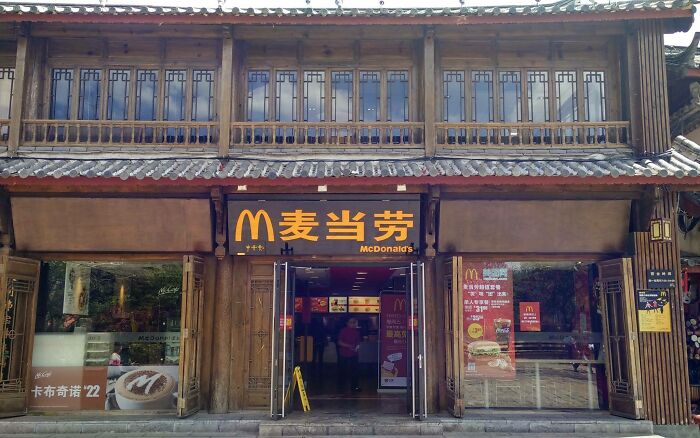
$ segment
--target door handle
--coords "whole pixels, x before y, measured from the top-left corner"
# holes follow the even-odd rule
[[[422,354],[420,354],[417,356],[418,362],[418,368],[421,369],[422,369],[422,358],[423,360]]]

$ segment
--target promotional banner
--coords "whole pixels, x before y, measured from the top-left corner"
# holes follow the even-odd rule
[[[77,367],[32,367],[29,391],[29,410],[105,410],[105,404],[107,377],[107,367]]]
[[[108,410],[175,410],[177,403],[178,366],[112,366],[108,368],[107,393],[104,408]]]
[[[465,263],[463,265],[463,315],[465,339],[464,351],[467,376],[495,378],[515,378],[514,322],[512,269],[505,263]]]
[[[380,346],[379,369],[379,388],[404,388],[407,384],[407,319],[406,298],[404,294],[382,294],[380,300],[381,309],[380,318]]]
[[[541,331],[540,302],[519,302],[519,311],[520,323],[519,328],[521,332],[537,332]]]
[[[64,291],[63,314],[76,315],[88,315],[89,296],[90,286],[90,268],[74,262],[67,262],[66,267],[64,287]]]
[[[638,301],[637,305],[639,328],[639,332],[671,332],[670,307],[667,290],[652,290],[642,289],[638,291]]]

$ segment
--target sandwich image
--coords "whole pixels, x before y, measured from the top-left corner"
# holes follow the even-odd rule
[[[470,356],[475,359],[491,359],[500,355],[501,351],[501,347],[497,342],[491,341],[480,340],[469,343],[467,350]]]

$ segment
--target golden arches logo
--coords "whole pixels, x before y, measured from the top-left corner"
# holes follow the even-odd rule
[[[472,280],[479,280],[479,276],[477,270],[473,268],[469,268],[465,270],[465,279]]]
[[[534,309],[532,305],[528,305],[525,307],[525,311],[529,313],[535,312],[534,311]]]
[[[401,298],[403,299],[398,299],[394,301],[394,307],[393,311],[396,312],[401,311],[405,311],[406,303],[406,299]]]
[[[244,223],[248,220],[250,231],[251,240],[259,240],[259,229],[261,220],[264,220],[266,227],[267,239],[270,243],[275,240],[274,232],[271,219],[268,213],[264,210],[258,210],[254,216],[250,209],[244,209],[238,216],[235,229],[235,241],[239,242],[242,241],[243,227]]]

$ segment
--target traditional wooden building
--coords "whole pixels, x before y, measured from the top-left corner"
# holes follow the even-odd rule
[[[699,151],[683,139],[671,142],[663,35],[690,27],[694,7],[690,0],[596,2],[565,0],[546,5],[410,9],[295,8],[266,9],[0,4],[0,162],[3,313],[0,407],[5,414],[52,410],[176,409],[183,416],[201,408],[217,413],[266,408],[277,419],[290,413],[288,392],[300,366],[312,404],[336,408],[409,413],[417,419],[445,409],[457,416],[470,416],[470,408],[601,409],[662,424],[687,424],[690,408],[676,218],[677,194],[700,184]]]

